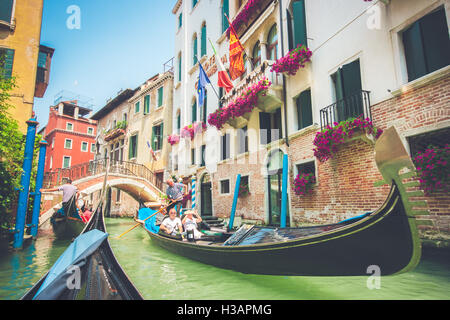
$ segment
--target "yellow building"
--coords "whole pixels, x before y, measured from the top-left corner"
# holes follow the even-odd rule
[[[43,97],[48,84],[51,60],[54,49],[40,45],[40,40],[43,5],[43,0],[29,0],[25,1],[13,0],[0,0],[0,60],[6,77],[16,77],[16,88],[13,90],[10,104],[14,106],[10,111],[11,115],[18,121],[20,130],[25,133],[26,131],[26,121],[31,118],[33,110],[34,97]]]

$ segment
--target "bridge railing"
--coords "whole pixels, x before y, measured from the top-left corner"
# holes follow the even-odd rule
[[[68,178],[74,181],[84,178],[101,174],[106,172],[107,167],[109,173],[113,173],[133,176],[142,178],[151,183],[161,191],[163,187],[163,181],[159,178],[149,169],[145,165],[137,163],[125,161],[115,160],[110,161],[108,157],[107,159],[96,160],[81,164],[76,165],[69,168],[61,168],[54,171],[45,173],[44,178],[43,188],[52,188],[64,184]]]

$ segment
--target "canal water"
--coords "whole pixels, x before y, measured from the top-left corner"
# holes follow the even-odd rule
[[[144,230],[137,228],[127,234],[119,240],[114,238],[135,224],[131,219],[107,219],[107,229],[110,236],[110,243],[117,258],[128,276],[146,299],[169,299],[173,300],[210,299],[235,300],[239,299],[262,300],[294,299],[298,300],[331,299],[350,299],[354,300],[369,299],[450,299],[450,257],[441,252],[424,252],[421,262],[415,270],[405,274],[382,277],[378,288],[368,289],[376,283],[367,277],[297,277],[275,276],[247,275],[202,264],[170,253],[154,245]],[[69,241],[56,241],[51,231],[41,231],[39,239],[21,252],[6,254],[0,257],[0,300],[17,300],[44,275],[69,244]]]

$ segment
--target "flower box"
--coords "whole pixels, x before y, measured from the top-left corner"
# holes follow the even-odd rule
[[[312,189],[316,181],[315,177],[313,173],[306,173],[300,172],[294,180],[293,188],[296,195],[301,196],[306,195],[311,192]]]
[[[206,129],[206,124],[200,121],[193,124],[191,124],[181,129],[180,134],[181,138],[189,139],[193,140],[196,134],[204,132]]]
[[[288,76],[290,75],[294,76],[300,68],[304,68],[307,62],[311,61],[312,52],[305,46],[303,44],[302,46],[298,45],[295,49],[291,50],[288,54],[281,58],[277,60],[272,66],[271,72],[281,73]]]

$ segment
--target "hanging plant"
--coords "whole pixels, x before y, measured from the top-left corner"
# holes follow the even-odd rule
[[[180,141],[180,136],[176,134],[174,134],[169,136],[168,137],[168,141],[171,146],[175,145],[176,144]]]
[[[444,147],[429,146],[424,152],[420,152],[414,157],[413,161],[417,169],[420,184],[426,195],[439,191],[450,192],[450,148],[447,143]]]
[[[293,184],[295,194],[299,196],[301,196],[306,195],[310,193],[313,187],[316,182],[315,175],[312,173],[306,173],[300,172],[296,177],[294,180],[294,186]]]
[[[314,149],[314,155],[322,162],[326,161],[332,157],[338,150],[339,146],[343,144],[347,138],[351,138],[357,130],[361,130],[377,139],[381,135],[383,131],[374,127],[372,122],[369,118],[363,119],[359,118],[352,118],[338,123],[334,122],[334,127],[329,126],[325,129],[317,133],[313,143],[315,147]]]
[[[208,117],[208,123],[213,126],[220,130],[228,120],[236,118],[242,116],[247,113],[252,111],[256,107],[258,102],[259,96],[265,96],[269,87],[270,87],[271,83],[268,79],[264,77],[263,79],[249,87],[244,93],[239,96],[226,107],[217,109],[214,113],[211,113]]]
[[[204,132],[207,129],[206,124],[201,121],[193,124],[191,124],[181,129],[180,134],[182,139],[183,138],[189,139],[193,140],[196,134]]]
[[[238,196],[239,198],[243,198],[249,195],[250,193],[249,187],[248,183],[242,183],[239,187]]]
[[[291,50],[287,55],[277,60],[273,65],[271,71],[278,73],[283,73],[294,76],[300,68],[304,68],[306,63],[307,62],[311,61],[312,52],[304,45],[298,45],[296,49]]]

